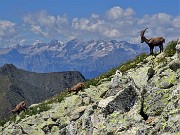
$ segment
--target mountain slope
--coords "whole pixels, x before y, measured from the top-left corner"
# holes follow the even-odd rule
[[[176,46],[177,50],[175,55],[170,56],[172,50],[170,49],[156,56],[152,56],[146,57],[143,55],[133,61],[124,64],[111,76],[104,77],[99,80],[97,86],[92,85],[77,94],[68,95],[60,102],[55,101],[58,96],[44,102],[51,109],[31,115],[26,115],[26,113],[21,113],[20,116],[17,116],[15,121],[10,121],[0,128],[1,135],[18,134],[30,134],[34,135],[39,134],[45,135],[46,134],[50,135],[54,134],[69,135],[78,135],[82,134],[99,135],[142,135],[146,134],[150,135],[159,134],[167,134],[178,135],[180,127],[180,94],[180,44]],[[41,104],[37,105],[32,105],[29,110],[37,109]],[[139,61],[140,57],[144,58]],[[100,78],[96,78],[95,81]]]
[[[26,101],[28,106],[33,103],[37,103],[53,96],[66,88],[70,87],[76,83],[85,81],[85,79],[81,74],[81,73],[74,71],[61,72],[47,73],[40,73],[30,72],[19,69],[17,69],[14,65],[10,64],[7,64],[0,68],[0,102],[3,103],[0,107],[0,118],[5,118],[11,115],[10,110],[13,109],[16,104],[23,100]]]
[[[36,72],[56,72],[69,70],[70,71],[79,71],[87,78],[92,78],[116,66],[125,61],[133,58],[137,55],[147,50],[149,48],[143,45],[131,44],[123,41],[119,42],[115,40],[93,40],[85,42],[79,41],[78,39],[74,39],[64,44],[58,42],[57,40],[53,40],[49,43],[40,43],[36,45],[22,46],[18,45],[12,48],[8,48],[0,49],[0,65],[3,65],[7,63],[11,63],[18,67],[25,70]]]

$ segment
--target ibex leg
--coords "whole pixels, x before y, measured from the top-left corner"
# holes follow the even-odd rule
[[[154,47],[150,47],[150,55],[154,54],[153,53],[153,51]]]
[[[159,46],[160,50],[160,53],[163,52],[163,45],[161,45]]]

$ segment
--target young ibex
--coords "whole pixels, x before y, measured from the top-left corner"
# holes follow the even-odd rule
[[[68,91],[69,93],[74,92],[76,92],[76,94],[79,93],[77,92],[81,90],[81,92],[84,86],[84,83],[77,83],[77,84],[73,86],[73,87],[68,89]]]
[[[147,39],[144,35],[145,31],[149,28],[144,29],[146,30],[142,30],[140,35],[141,37],[141,43],[146,42],[148,45],[150,49],[150,55],[154,54],[153,53],[154,46],[159,46],[160,50],[160,53],[163,52],[163,43],[165,43],[165,39],[162,37],[158,37]]]
[[[26,106],[25,102],[23,101],[21,102],[15,107],[16,108],[10,111],[14,114],[17,113],[18,115],[21,111],[25,111],[27,109]]]

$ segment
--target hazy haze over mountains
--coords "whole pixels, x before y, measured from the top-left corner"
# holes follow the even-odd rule
[[[30,45],[22,46],[18,45],[10,48],[0,48],[0,66],[1,66],[7,63],[11,63],[19,68],[30,71],[37,72],[48,72],[71,71],[80,71],[86,78],[90,78],[95,77],[111,68],[115,67],[121,63],[143,52],[147,51],[147,46],[145,45],[130,44],[124,41],[108,40],[92,40],[84,42],[79,40],[76,38],[66,43],[62,43],[56,40],[51,40],[50,43],[38,43],[35,45]]]

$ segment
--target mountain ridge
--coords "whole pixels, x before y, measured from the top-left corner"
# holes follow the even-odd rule
[[[62,91],[66,88],[70,87],[78,82],[83,82],[86,80],[85,79],[80,72],[76,71],[57,72],[51,73],[40,73],[30,72],[20,69],[16,68],[13,64],[7,64],[0,68],[0,83],[1,85],[0,90],[1,98],[0,98],[2,105],[1,103],[0,110],[0,118],[5,118],[10,116],[12,114],[8,111],[10,110],[16,105],[14,104],[23,100],[26,101],[26,102],[28,106],[33,103],[39,103],[39,102],[47,99]]]
[[[131,59],[137,55],[147,50],[147,46],[144,45],[130,44],[124,41],[108,40],[92,40],[83,42],[76,39],[71,40],[65,43],[61,43],[56,40],[49,41],[51,43],[38,43],[37,45],[19,46],[21,45],[14,46],[16,47],[0,49],[0,66],[7,63],[11,63],[19,68],[30,71],[38,72],[42,73],[43,72],[59,72],[68,70],[72,71],[74,70],[79,71],[87,78],[92,78],[114,67],[127,60]],[[114,61],[114,57],[117,58]]]

